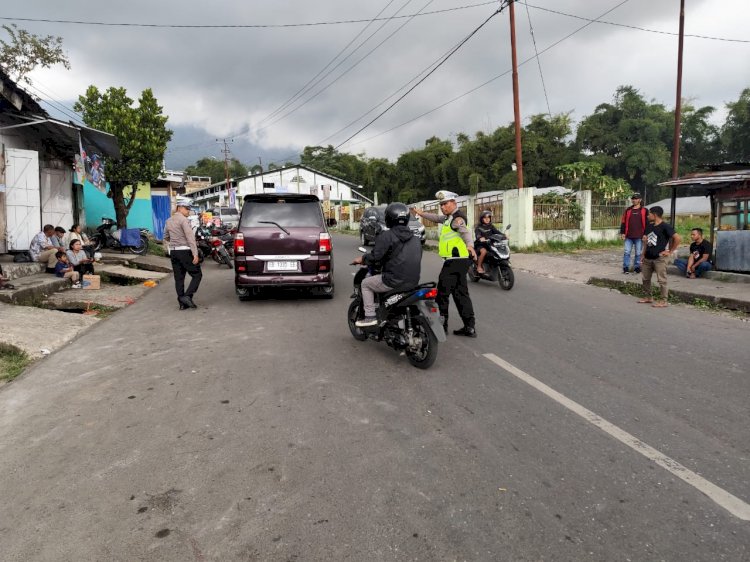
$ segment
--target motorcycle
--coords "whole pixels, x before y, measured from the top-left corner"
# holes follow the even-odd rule
[[[143,228],[139,229],[139,236],[137,244],[122,244],[121,239],[122,230],[116,228],[116,221],[110,218],[102,217],[102,222],[96,229],[96,234],[91,235],[91,242],[93,246],[92,252],[97,252],[103,249],[119,249],[123,251],[127,249],[134,254],[141,255],[145,255],[148,250],[149,231]]]
[[[205,257],[211,256],[213,260],[221,265],[227,265],[230,269],[233,268],[232,260],[225,246],[224,242],[221,238],[213,236],[211,230],[205,226],[198,226],[195,232],[196,242],[198,249],[201,263]]]
[[[510,264],[510,249],[508,239],[504,233],[510,229],[512,225],[507,225],[502,234],[493,234],[489,236],[487,254],[483,263],[484,273],[478,273],[476,262],[472,262],[469,271],[469,276],[475,283],[482,279],[494,282],[497,281],[502,289],[507,290],[513,289],[514,281],[514,274]]]
[[[438,343],[446,340],[437,305],[434,300],[438,296],[435,282],[421,284],[409,290],[397,290],[376,294],[378,324],[371,327],[363,328],[356,326],[356,321],[364,317],[364,308],[361,291],[361,282],[372,270],[363,264],[354,277],[354,287],[353,300],[349,307],[347,316],[349,328],[354,338],[359,341],[370,339],[384,342],[395,350],[403,351],[412,365],[421,369],[427,369],[436,361],[438,350]],[[363,253],[365,248],[359,248]]]

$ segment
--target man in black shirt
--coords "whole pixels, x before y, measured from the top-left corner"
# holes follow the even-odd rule
[[[676,259],[674,263],[687,278],[694,279],[701,276],[701,274],[712,269],[712,265],[710,261],[712,250],[711,244],[703,238],[703,232],[701,228],[693,228],[690,235],[692,242],[690,246],[690,255],[687,260],[681,258]]]
[[[642,262],[642,282],[644,293],[644,298],[640,299],[639,303],[654,303],[651,306],[661,308],[667,306],[668,293],[667,278],[667,259],[678,248],[680,241],[680,237],[674,230],[670,224],[663,221],[663,208],[655,206],[648,211],[648,217],[650,224],[646,226],[644,237],[644,250]],[[651,288],[651,278],[655,271],[660,287],[660,299],[653,302]]]

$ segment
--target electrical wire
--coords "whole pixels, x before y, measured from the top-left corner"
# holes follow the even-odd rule
[[[62,20],[35,18],[0,17],[0,20],[81,25],[158,28],[193,29],[220,29],[243,28],[283,28],[306,27],[337,25],[345,24],[364,23],[372,20],[366,19],[358,19],[303,23],[275,24],[219,24],[215,25],[207,24],[156,24],[90,21],[74,20]],[[394,19],[409,18],[418,15],[423,16],[447,13],[467,9],[495,4],[497,0],[490,1],[460,6],[416,14],[411,14],[398,16]],[[380,21],[387,18],[373,20]]]
[[[256,132],[260,132],[287,118],[305,105],[313,100],[337,82],[367,58],[376,50],[412,21],[413,17],[408,19],[387,36],[379,43],[353,64],[346,69],[333,80],[302,103],[293,109],[269,124],[256,130]],[[424,9],[435,0],[429,0],[421,9]]]
[[[334,147],[337,149],[347,143],[353,138],[373,124],[408,95],[428,78],[444,64],[454,54],[492,19],[502,11],[504,5],[503,5],[494,12],[482,23],[476,28],[453,49],[431,70],[415,84],[378,115],[341,143]]]
[[[33,93],[38,96],[40,100],[51,108],[71,119],[75,123],[79,125],[84,125],[80,115],[76,113],[73,109],[65,105],[60,101],[54,98],[51,94],[36,85],[40,84],[37,79],[34,84],[26,84],[26,88],[33,90]]]
[[[680,35],[677,33],[651,29],[621,23],[606,21],[600,21],[598,18],[593,20],[588,18],[530,4],[526,2],[520,2],[531,8],[555,14],[590,22],[615,26],[652,33],[675,36]],[[750,43],[750,40],[746,40],[693,34],[684,34],[684,37],[730,42],[745,43]]]
[[[525,4],[530,29],[530,33],[532,40],[536,57],[535,57],[537,62],[541,81],[550,120],[552,117],[549,101],[545,82],[538,50],[532,23],[530,15],[529,6]]]
[[[395,0],[390,0],[386,6],[360,31],[310,80],[292,96],[259,122],[260,126],[269,119],[273,117],[292,103],[300,96],[309,91],[308,86],[314,81],[350,47],[374,22],[378,18],[385,12]],[[346,58],[350,57],[356,50],[367,42],[372,35],[364,41],[353,51]]]

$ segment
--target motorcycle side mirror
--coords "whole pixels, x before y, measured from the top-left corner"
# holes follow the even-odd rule
[[[511,224],[508,224],[505,228],[506,231],[511,229]]]
[[[366,253],[368,251],[362,246],[361,246],[357,248],[359,249],[358,250],[362,253]]]

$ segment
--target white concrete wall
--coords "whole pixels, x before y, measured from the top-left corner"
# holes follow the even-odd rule
[[[325,200],[322,185],[330,185],[329,199],[333,201],[357,199],[353,195],[351,187],[328,176],[310,171],[304,168],[294,168],[269,171],[261,175],[241,180],[238,185],[238,200],[249,194],[274,193],[284,189],[291,193],[314,194],[321,200]],[[263,188],[263,183],[274,183],[274,189]],[[292,181],[297,177],[304,181]]]

